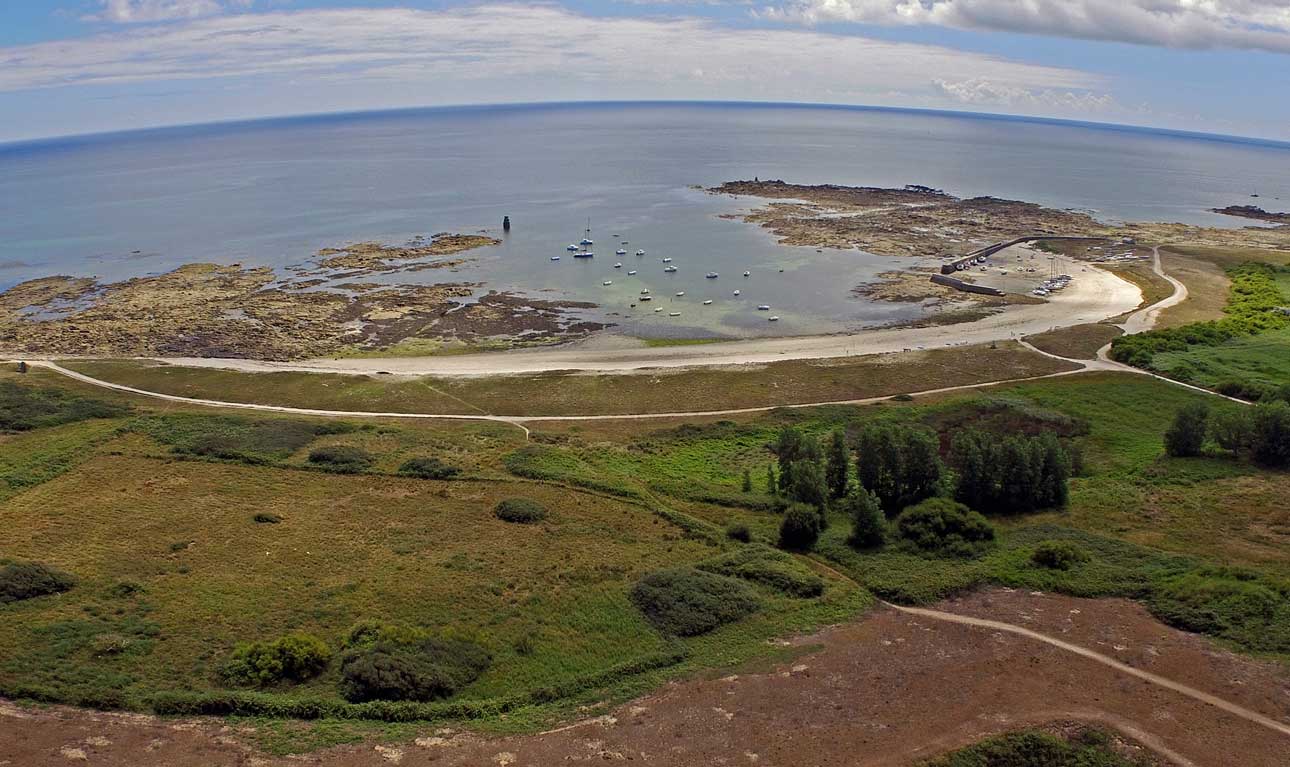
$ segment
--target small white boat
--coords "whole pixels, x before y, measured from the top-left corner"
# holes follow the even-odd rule
[[[669,315],[671,317],[676,317],[681,315],[681,312],[677,311],[679,312],[670,312]]]
[[[663,263],[668,263],[673,261],[673,257],[665,257],[661,259]]]
[[[575,244],[569,244],[566,248],[567,251],[573,252],[578,250],[579,246]]]
[[[637,256],[644,256],[646,251],[642,249],[638,249],[635,254]]]
[[[554,261],[558,261],[562,258],[558,255],[554,256],[552,256],[550,260]]]
[[[587,238],[583,238],[579,244],[583,246],[586,246],[594,244],[594,240]]]
[[[658,313],[663,311],[662,307],[656,307],[654,310],[655,313]]]
[[[735,296],[739,296],[740,294],[740,290],[737,289],[733,291],[733,295]]]
[[[750,271],[744,271],[743,274],[744,277],[750,277]]]
[[[624,255],[628,252],[624,249],[620,248],[615,251],[616,255]]]
[[[638,272],[635,270],[631,270],[626,273],[630,276],[636,275]]]
[[[717,272],[710,272],[705,275],[705,278],[710,279],[715,279],[719,276]]]
[[[702,301],[703,305],[711,305],[714,301],[710,299]]]
[[[642,295],[646,295],[650,293],[650,289],[646,288],[640,291],[641,296]]]
[[[665,267],[664,271],[670,273],[678,271],[677,267],[668,265],[670,266],[666,267]]]
[[[652,300],[652,296],[646,295],[644,295],[639,298],[639,301],[643,302]]]
[[[607,286],[612,285],[612,281],[610,280],[606,280],[602,282],[602,286]]]
[[[622,240],[621,244],[624,245],[628,245],[630,241],[626,240]]]
[[[770,306],[768,305],[759,305],[756,310],[763,311],[768,311],[770,310]]]
[[[617,269],[622,267],[623,266],[621,262],[619,262],[614,264],[614,268]]]
[[[685,291],[679,291],[675,293],[675,296],[680,297],[684,296],[685,295]]]
[[[775,322],[775,321],[779,321],[779,316],[770,316],[769,318],[768,316],[768,321]]]

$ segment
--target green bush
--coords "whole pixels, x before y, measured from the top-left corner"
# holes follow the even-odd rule
[[[1090,560],[1090,554],[1086,550],[1074,542],[1062,540],[1046,540],[1040,542],[1031,554],[1031,562],[1041,567],[1056,570],[1069,570],[1078,565]]]
[[[1181,408],[1176,414],[1173,422],[1164,435],[1164,443],[1167,454],[1173,457],[1193,457],[1201,454],[1206,439],[1209,410],[1205,403],[1192,403]]]
[[[457,476],[462,472],[460,468],[443,463],[440,459],[432,457],[416,457],[407,460],[398,468],[398,473],[423,479],[444,480]]]
[[[704,571],[737,578],[762,585],[789,596],[799,598],[815,598],[824,592],[824,580],[811,571],[797,558],[764,545],[759,544],[742,547],[730,553],[699,563],[697,568]]]
[[[323,468],[329,471],[344,473],[359,473],[366,470],[373,463],[373,457],[363,449],[352,446],[342,445],[320,447],[311,451],[308,456],[309,463]]]
[[[1041,731],[1025,731],[996,736],[938,758],[921,763],[923,767],[1142,767],[1142,763],[1131,761],[1117,754],[1110,746],[1110,738],[1097,730],[1085,730],[1068,741]]]
[[[904,510],[896,519],[895,526],[899,537],[921,552],[956,557],[976,556],[984,551],[994,539],[995,535],[993,528],[983,516],[961,504],[946,498],[932,498]]]
[[[316,676],[324,670],[330,662],[332,653],[330,647],[322,640],[307,633],[293,633],[275,640],[238,644],[220,673],[226,683],[239,686],[266,687],[285,682],[301,682]]]
[[[786,508],[779,532],[779,547],[787,549],[801,551],[808,551],[815,545],[820,533],[820,514],[816,508],[805,504],[796,503]]]
[[[1148,602],[1152,612],[1169,624],[1186,630],[1208,634],[1235,642],[1257,651],[1290,652],[1290,584],[1248,571],[1228,568],[1200,568],[1185,573],[1159,579]]]
[[[348,652],[342,660],[339,692],[349,702],[383,701],[429,701],[449,697],[476,679],[491,663],[491,654],[480,645],[468,640],[427,637],[413,642],[378,641]]]
[[[547,509],[541,504],[528,498],[507,498],[498,503],[494,511],[495,515],[500,519],[508,522],[524,524],[534,523],[543,520],[547,515]]]
[[[118,417],[129,412],[127,407],[72,394],[62,389],[51,387],[41,387],[18,384],[11,381],[0,381],[0,431],[24,431],[97,418],[109,418]]]
[[[1290,465],[1290,404],[1279,401],[1258,405],[1253,408],[1250,431],[1250,453],[1255,462],[1267,467],[1282,468]]]
[[[38,562],[22,562],[5,565],[0,571],[0,604],[4,604],[68,591],[76,585],[74,577],[65,572]]]
[[[638,581],[629,592],[630,599],[652,625],[664,634],[679,636],[694,636],[706,633],[722,625],[736,621],[760,609],[760,602],[750,587],[737,579],[692,568],[676,568],[650,573]]]
[[[727,538],[744,543],[749,543],[752,539],[752,534],[747,524],[741,523],[732,523],[726,527],[726,534]]]

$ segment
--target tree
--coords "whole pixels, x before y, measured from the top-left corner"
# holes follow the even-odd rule
[[[806,504],[792,504],[786,511],[780,527],[779,544],[780,548],[803,551],[809,550],[816,544],[820,531],[820,516],[816,509]]]
[[[851,460],[843,429],[838,429],[832,432],[827,453],[827,461],[825,471],[825,481],[830,499],[838,499],[846,496],[851,472]]]
[[[1038,508],[1060,508],[1065,506],[1068,500],[1068,489],[1067,482],[1071,474],[1071,461],[1069,453],[1052,433],[1045,433],[1037,439],[1042,455],[1039,491],[1034,505]]]
[[[1067,482],[1072,472],[1072,455],[1054,434],[1048,433],[1035,437],[1012,436],[1001,438],[993,434],[977,431],[965,431],[955,436],[951,446],[950,459],[957,473],[954,499],[980,511],[1011,514],[1064,506],[1068,498]]]
[[[841,501],[841,509],[852,520],[852,532],[847,543],[856,548],[875,548],[884,545],[886,534],[885,519],[876,496],[858,484],[852,484],[846,496]]]
[[[742,491],[747,493],[752,491],[752,484],[751,475],[749,469],[745,468],[743,471],[742,480]]]
[[[767,464],[767,475],[766,479],[767,483],[767,493],[771,495],[777,495],[777,484],[775,472],[773,464]]]
[[[1221,409],[1211,414],[1208,419],[1209,425],[1209,434],[1220,447],[1231,452],[1240,454],[1248,450],[1251,442],[1252,434],[1252,420],[1247,409]]]
[[[792,484],[788,489],[788,498],[793,501],[808,504],[814,507],[818,510],[824,507],[828,499],[828,492],[820,464],[807,460],[799,460],[789,465]]]
[[[950,459],[959,474],[954,496],[956,500],[972,508],[979,509],[984,508],[997,494],[995,483],[995,473],[991,469],[991,446],[981,432],[973,430],[967,430],[956,433],[951,442]]]
[[[1172,424],[1164,435],[1164,444],[1167,455],[1174,457],[1191,457],[1200,455],[1207,435],[1209,408],[1205,403],[1196,402],[1185,406],[1178,410]]]
[[[907,426],[886,424],[869,426],[862,431],[859,440],[857,476],[862,485],[877,496],[884,512],[891,517],[904,508],[936,494],[940,486],[941,472],[937,438],[929,430]]]
[[[1267,467],[1278,468],[1290,466],[1290,404],[1277,401],[1254,406],[1251,420],[1250,439],[1250,453],[1255,462]]]
[[[794,427],[784,427],[780,432],[773,450],[777,456],[779,473],[778,486],[782,494],[790,495],[795,482],[793,476],[793,465],[803,462],[820,463],[822,459],[818,441],[812,437],[803,434]]]

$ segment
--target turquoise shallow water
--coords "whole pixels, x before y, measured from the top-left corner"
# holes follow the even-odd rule
[[[964,196],[994,195],[1092,211],[1105,220],[1160,220],[1231,226],[1246,223],[1204,212],[1209,208],[1252,202],[1283,210],[1290,207],[1290,146],[964,115],[768,105],[614,104],[459,108],[319,117],[181,128],[0,146],[0,288],[35,276],[62,273],[113,279],[158,272],[195,260],[284,266],[299,263],[320,248],[369,238],[401,243],[416,233],[499,231],[503,214],[515,224],[501,247],[484,250],[456,273],[432,271],[400,276],[403,281],[447,279],[484,282],[490,288],[597,302],[602,308],[591,313],[635,334],[652,336],[796,334],[848,329],[905,318],[919,309],[855,298],[851,290],[893,263],[867,254],[782,247],[757,227],[718,217],[749,203],[707,195],[691,187],[756,176],[800,182],[893,186],[920,183]],[[590,218],[597,258],[574,260],[563,248],[579,239]],[[663,313],[629,311],[627,304],[648,287]],[[783,319],[771,324],[755,305],[765,303]],[[672,256],[678,272],[664,274],[662,256]],[[629,240],[627,257],[612,254],[620,239]]]

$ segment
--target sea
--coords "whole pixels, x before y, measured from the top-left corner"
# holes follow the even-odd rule
[[[651,102],[477,106],[315,116],[167,128],[0,145],[0,290],[34,277],[63,274],[113,281],[163,272],[196,260],[283,268],[304,263],[321,248],[371,240],[398,243],[439,232],[487,232],[503,239],[501,246],[473,251],[469,262],[452,270],[426,270],[382,278],[391,282],[470,282],[487,289],[594,303],[579,315],[614,324],[614,331],[645,338],[743,337],[844,331],[910,319],[925,310],[920,305],[870,301],[852,290],[900,263],[868,253],[785,246],[759,227],[731,218],[756,202],[709,194],[703,189],[736,178],[897,187],[916,183],[963,196],[991,195],[1086,211],[1103,221],[1161,221],[1231,227],[1254,223],[1206,212],[1230,204],[1258,204],[1270,210],[1290,210],[1290,143],[993,115],[811,105]],[[565,249],[589,230],[595,258],[576,259]],[[656,301],[630,307],[645,289]],[[776,324],[757,305],[770,305]],[[664,273],[666,256],[678,270]]]

